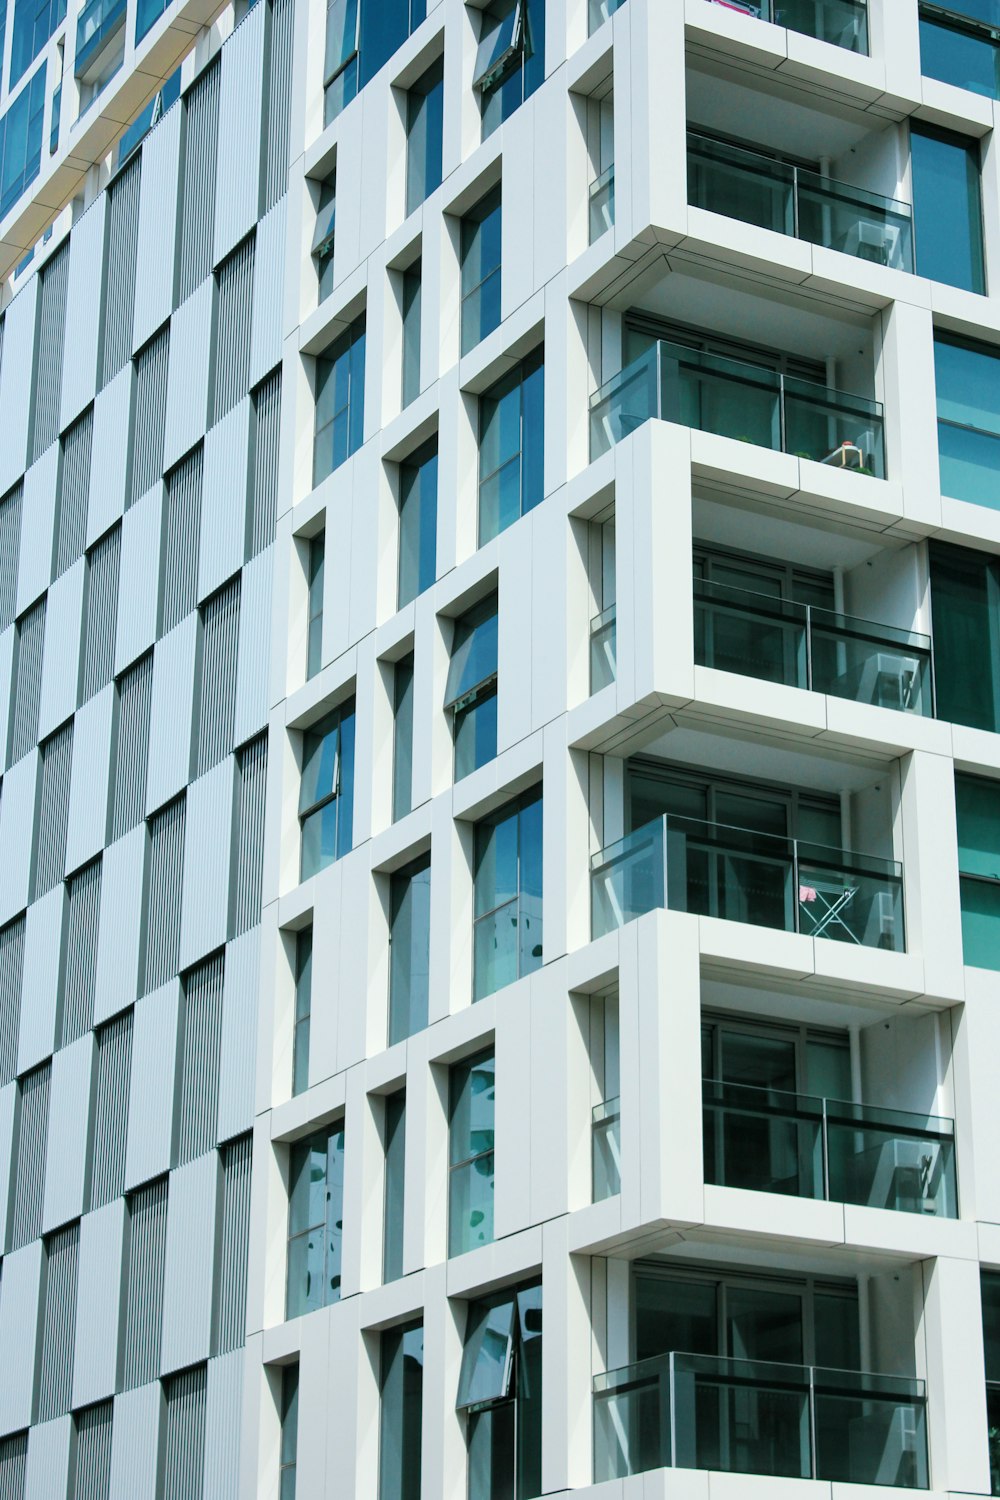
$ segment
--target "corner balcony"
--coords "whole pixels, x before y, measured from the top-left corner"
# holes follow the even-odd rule
[[[884,1485],[916,1489],[928,1488],[925,1382],[894,1376],[674,1352],[599,1375],[594,1380],[594,1479],[598,1483],[665,1467]]]
[[[592,933],[595,939],[654,909],[663,908],[747,923],[868,947],[905,952],[902,867],[898,862],[668,813],[636,829],[591,858]]]
[[[883,415],[881,403],[751,363],[701,351],[660,339],[592,395],[590,407],[590,456],[592,462],[652,417],[879,478],[885,478]]]
[[[912,210],[908,204],[839,182],[764,154],[690,131],[688,135],[688,196],[691,205],[890,268],[910,272],[914,270]]]
[[[866,0],[709,0],[714,4],[725,9],[773,23],[866,56],[869,50]]]

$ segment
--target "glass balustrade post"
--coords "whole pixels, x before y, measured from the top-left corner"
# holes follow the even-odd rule
[[[671,1351],[669,1355],[668,1371],[669,1390],[667,1394],[669,1423],[666,1430],[669,1442],[669,1451],[665,1458],[665,1466],[674,1468],[676,1461],[677,1446],[676,1396],[677,1383],[675,1376],[675,1351]]]
[[[800,236],[800,216],[799,193],[799,169],[796,165],[792,167],[792,195],[793,217],[793,235],[797,240]]]
[[[801,901],[800,896],[799,873],[798,840],[791,840],[792,848],[792,868],[794,923],[794,930],[797,934],[801,931],[800,916]]]
[[[823,1201],[830,1201],[829,1139],[827,1111],[827,1100],[824,1096],[822,1100],[822,1118],[821,1122],[822,1146]]]
[[[656,403],[654,415],[658,419],[664,419],[663,392],[662,388],[663,378],[663,364],[665,356],[665,352],[662,341],[657,341],[656,349],[655,398]]]
[[[814,1479],[818,1478],[817,1467],[817,1457],[818,1453],[817,1436],[815,1377],[815,1367],[809,1367],[808,1397],[809,1415],[810,1469],[810,1477]]]
[[[805,609],[806,619],[805,623],[806,635],[806,685],[808,690],[813,690],[813,661],[812,618],[812,606],[806,604]]]
[[[787,452],[786,431],[785,375],[779,372],[779,451],[783,453]]]
[[[668,826],[667,815],[663,814],[660,821],[661,829],[661,852],[662,904],[664,909],[669,909],[668,872],[668,852],[667,848],[668,838]]]

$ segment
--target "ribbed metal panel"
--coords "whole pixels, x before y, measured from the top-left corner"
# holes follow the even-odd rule
[[[70,243],[70,266],[68,283],[61,419],[61,428],[67,428],[94,398],[96,387],[101,309],[100,287],[102,282],[107,195],[102,193],[73,227]]]
[[[41,1235],[51,1064],[46,1063],[25,1076],[21,1083],[14,1161],[14,1177],[9,1238],[9,1248],[16,1251]]]
[[[183,1165],[216,1145],[224,970],[224,955],[220,952],[195,967],[185,976],[181,1018],[182,1039],[177,1131],[176,1165]]]
[[[164,1177],[131,1195],[129,1207],[128,1269],[121,1386],[122,1390],[129,1390],[158,1378],[160,1366],[168,1195],[168,1179]]]
[[[111,841],[116,840],[136,826],[145,816],[146,786],[153,675],[153,652],[148,652],[120,678],[118,690],[118,712],[111,828]]]
[[[262,133],[260,128],[264,71],[265,7],[252,6],[233,32],[221,54],[219,138],[222,142],[240,140],[240,150],[220,150],[216,180],[214,240],[214,264],[218,265],[251,229],[260,215]]]
[[[27,465],[32,383],[30,376],[34,355],[39,277],[30,277],[23,288],[8,306],[5,313],[4,357],[0,372],[0,410],[3,414],[3,441],[0,445],[0,494],[8,491],[23,474]]]
[[[253,322],[251,340],[251,385],[256,386],[281,363],[284,325],[286,237],[288,197],[286,193],[257,224],[255,248],[255,280]]]
[[[289,159],[289,129],[292,80],[292,57],[294,34],[294,0],[273,0],[270,9],[270,35],[268,93],[265,120],[266,133],[263,213],[267,212],[286,191]]]
[[[72,721],[43,744],[40,759],[34,899],[39,899],[55,887],[64,878],[72,763],[73,726]]]
[[[177,304],[181,304],[212,270],[220,87],[220,66],[217,58],[188,91],[185,100],[185,125],[182,147],[183,167]]]
[[[6,629],[14,620],[16,600],[23,492],[23,483],[19,482],[0,502],[0,630]]]
[[[121,526],[115,526],[89,551],[83,651],[81,674],[80,704],[84,704],[112,680],[114,659],[115,635],[121,542]]]
[[[90,1207],[96,1209],[124,1194],[133,1026],[133,1012],[129,1010],[96,1032],[94,1113]]]
[[[33,459],[37,459],[58,437],[60,422],[70,243],[68,238],[43,269],[40,277],[38,337],[35,370],[34,426],[32,450]]]
[[[64,435],[59,503],[55,577],[59,577],[84,553],[91,469],[93,430],[93,410],[91,406]]]
[[[100,384],[101,388],[117,375],[131,358],[135,300],[135,289],[142,155],[138,152],[114,180],[108,190],[102,361]]]
[[[274,538],[277,510],[279,444],[281,408],[281,372],[279,368],[257,388],[253,395],[254,423],[253,427],[254,469],[249,535],[248,560],[263,551]]]
[[[45,1188],[43,1212],[43,1233],[47,1234],[79,1219],[85,1208],[85,1177],[90,1155],[90,1124],[92,1109],[95,1046],[93,1034],[89,1032],[70,1046],[61,1049],[53,1056],[50,1089]]]
[[[238,576],[203,605],[202,616],[203,635],[197,737],[197,775],[199,776],[220,762],[233,749],[233,736],[240,612],[240,580]]]
[[[74,1224],[50,1237],[47,1243],[47,1268],[37,1413],[37,1422],[53,1420],[69,1411],[71,1406],[79,1255],[79,1224]]]
[[[0,1441],[0,1500],[24,1500],[27,1462],[28,1440],[28,1432],[23,1432]]]
[[[178,973],[183,885],[183,871],[186,806],[185,796],[181,795],[150,819],[150,855],[146,927],[145,972],[142,993],[147,994]]]
[[[168,475],[164,529],[164,568],[162,609],[160,633],[165,635],[196,606],[203,464],[203,451],[200,446]]]
[[[162,477],[168,382],[170,328],[168,323],[137,355],[135,361],[135,395],[132,480],[129,506],[137,500]]]
[[[238,787],[237,827],[232,880],[232,934],[237,936],[258,924],[261,917],[265,800],[267,769],[267,735],[262,734],[240,749],[237,757]]]
[[[233,408],[248,391],[253,297],[255,236],[251,233],[220,266],[217,273],[217,317],[214,408],[213,420],[217,421]]]
[[[182,1372],[164,1383],[165,1405],[165,1419],[163,1500],[199,1500],[203,1493],[206,1401],[206,1367],[202,1365]]]
[[[274,548],[272,544],[243,568],[241,588],[241,609],[235,726],[235,743],[244,742],[267,725],[268,720],[271,641],[271,603]]]
[[[175,261],[180,150],[183,112],[179,107],[170,110],[144,140],[137,263],[134,349],[140,349],[171,314],[175,289]]]
[[[0,1088],[15,1078],[24,961],[25,920],[23,914],[0,930]]]
[[[223,1354],[242,1346],[245,1340],[252,1148],[252,1136],[247,1134],[225,1145],[220,1152],[223,1178],[222,1218],[218,1266],[217,1336],[216,1347],[218,1353]]]
[[[99,857],[79,871],[68,883],[67,924],[66,931],[61,1046],[69,1046],[92,1028],[98,940],[102,865]]]
[[[103,856],[101,906],[95,991],[94,1015],[96,1025],[109,1020],[136,1000],[140,975],[142,907],[148,837],[147,825],[142,820],[128,833],[105,849]]]
[[[90,547],[121,519],[125,509],[128,490],[128,473],[131,459],[134,370],[130,360],[99,393],[94,404],[94,428],[86,542]]]
[[[105,1401],[89,1407],[76,1414],[76,1456],[72,1500],[108,1500],[110,1488],[113,1423],[113,1402]]]
[[[37,743],[45,628],[45,599],[43,598],[18,621],[16,641],[14,701],[12,717],[9,762],[12,766]]]

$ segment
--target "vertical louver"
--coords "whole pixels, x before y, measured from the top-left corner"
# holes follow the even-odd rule
[[[129,1010],[95,1032],[96,1047],[90,1207],[95,1210],[121,1196],[124,1188],[133,1028],[133,1012]]]
[[[0,1088],[10,1082],[16,1076],[16,1068],[23,975],[25,920],[23,914],[0,930]]]
[[[68,1046],[91,1030],[93,1022],[102,868],[99,856],[73,876],[68,883],[61,1045]]]
[[[270,7],[270,43],[266,109],[264,116],[264,184],[262,212],[266,213],[286,193],[289,159],[289,131],[292,76],[292,52],[294,33],[294,0],[272,0]]]
[[[102,387],[115,377],[131,358],[135,299],[135,285],[142,154],[137,153],[113,181],[108,191],[106,225],[105,288],[101,377]]]
[[[28,1440],[27,1431],[0,1440],[0,1500],[25,1500],[26,1472]]]
[[[215,368],[214,421],[218,421],[246,395],[249,387],[250,350],[255,248],[255,234],[251,234],[220,265],[217,272],[217,318]]]
[[[132,481],[129,504],[134,503],[162,478],[169,357],[169,323],[155,337],[148,342],[135,359],[135,404]]]
[[[204,604],[202,611],[202,652],[197,734],[197,772],[199,776],[217,764],[231,752],[233,745],[240,607],[240,579],[238,575]]]
[[[111,682],[113,670],[120,561],[120,526],[116,525],[89,551],[86,607],[80,699],[82,705]]]
[[[41,748],[36,824],[37,842],[34,888],[34,899],[40,898],[62,881],[64,874],[68,823],[73,737],[73,721],[45,741]]]
[[[129,1229],[128,1262],[121,1389],[128,1390],[158,1378],[160,1366],[168,1195],[168,1180],[165,1176],[131,1195],[129,1205]]]
[[[74,1224],[49,1237],[46,1247],[47,1261],[37,1417],[39,1423],[54,1419],[68,1412],[71,1405],[78,1274],[79,1224]]]
[[[0,630],[5,629],[13,622],[15,614],[23,493],[23,483],[19,482],[0,502]]]
[[[163,1500],[190,1500],[202,1494],[204,1473],[207,1372],[203,1364],[172,1377],[164,1382],[165,1414]]]
[[[76,1456],[72,1500],[109,1500],[110,1491],[113,1420],[113,1401],[106,1401],[90,1406],[75,1415],[76,1437]]]
[[[153,654],[148,652],[119,679],[111,832],[111,841],[117,840],[144,819],[152,694]]]
[[[223,1178],[222,1218],[217,1283],[217,1327],[216,1352],[223,1354],[242,1346],[245,1340],[245,1329],[252,1145],[252,1135],[246,1134],[227,1144],[220,1152]]]
[[[60,577],[84,552],[92,456],[93,411],[92,406],[64,433],[59,498],[55,577]]]
[[[178,1109],[176,1164],[182,1165],[216,1146],[224,964],[221,951],[190,971],[185,978],[182,1010],[181,1061]]]
[[[267,769],[267,737],[265,732],[241,748],[237,758],[238,784],[237,826],[235,831],[232,878],[232,915],[231,928],[233,935],[239,935],[259,923],[261,916],[265,798]]]
[[[203,471],[203,452],[200,446],[171,472],[167,479],[166,504],[164,527],[164,565],[161,634],[166,634],[196,606]]]
[[[9,1249],[15,1250],[37,1239],[41,1235],[51,1066],[46,1063],[25,1076],[20,1085],[20,1100],[15,1134],[14,1175],[9,1242]]]
[[[14,764],[34,746],[37,742],[45,627],[46,601],[44,597],[21,618],[17,626],[14,669],[14,698],[12,714],[9,763]]]
[[[220,67],[217,59],[204,72],[186,94],[185,105],[184,151],[177,304],[181,304],[212,270],[217,147],[220,97]]]
[[[274,539],[277,509],[278,467],[281,402],[281,372],[278,368],[256,389],[253,396],[253,424],[254,464],[253,485],[250,501],[250,521],[248,529],[248,560],[263,551]]]
[[[149,993],[176,975],[178,968],[181,917],[186,806],[185,796],[181,795],[156,814],[149,822],[150,856],[147,900],[144,993]]]
[[[35,369],[34,425],[32,449],[33,460],[38,458],[58,436],[60,416],[70,244],[68,238],[41,271],[38,295],[38,330]]]

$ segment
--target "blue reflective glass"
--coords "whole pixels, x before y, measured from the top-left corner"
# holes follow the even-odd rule
[[[429,977],[430,859],[426,856],[392,875],[390,894],[390,943],[389,1044],[393,1045],[425,1028],[428,1023]]]
[[[479,541],[481,546],[537,504],[543,496],[544,414],[544,371],[543,352],[540,348],[480,399],[480,468]]]
[[[442,178],[443,128],[443,61],[439,60],[409,89],[407,101],[407,213],[411,212],[440,185]]]
[[[421,317],[422,288],[421,264],[418,262],[403,275],[402,315],[402,406],[406,406],[416,398],[420,390]]]
[[[403,1272],[403,1231],[405,1164],[405,1091],[399,1091],[385,1099],[384,1155],[385,1159],[383,1281],[388,1282],[399,1278]]]
[[[12,89],[35,60],[66,15],[66,0],[15,0],[11,37],[11,52],[9,85]]]
[[[142,40],[166,9],[168,0],[137,0],[135,31],[135,39],[136,43]]]
[[[399,563],[398,605],[402,607],[433,584],[436,574],[437,496],[437,445],[435,440],[422,448],[407,462],[400,466]]]
[[[930,553],[931,593],[934,629],[934,654],[937,716],[944,720],[996,732],[1000,731],[1000,566],[989,555],[933,544]]]
[[[396,821],[410,812],[412,805],[413,717],[413,688],[414,658],[412,653],[396,664],[394,671],[393,799],[392,814]]]
[[[920,25],[921,69],[924,75],[971,91],[990,98],[1000,98],[1000,69],[998,65],[1000,50],[990,37],[921,17]]]
[[[461,275],[462,297],[461,322],[461,353],[466,353],[498,326],[500,319],[502,209],[500,188],[496,187],[462,219],[461,236]]]
[[[45,66],[41,65],[0,121],[0,217],[6,214],[38,174],[41,158],[45,93]]]
[[[365,319],[363,315],[333,344],[328,353],[316,359],[316,422],[314,444],[313,484],[318,484],[361,446],[363,441],[365,358]]]
[[[980,294],[985,288],[983,248],[979,145],[957,136],[914,126],[910,129],[917,273]]]
[[[381,1406],[380,1429],[379,1500],[421,1500],[421,1480],[423,1365],[423,1328],[419,1323],[383,1332],[381,1343]]]
[[[935,367],[941,492],[945,495],[1000,509],[1000,357],[984,345],[966,345],[938,335],[935,341]]]

